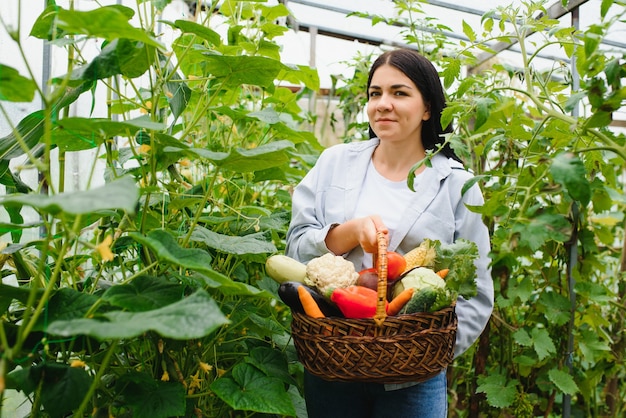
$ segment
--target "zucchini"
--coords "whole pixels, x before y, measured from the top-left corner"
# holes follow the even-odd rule
[[[267,258],[265,265],[265,270],[269,277],[270,277],[280,284],[289,281],[303,283],[306,277],[306,265],[288,256],[280,254],[275,254]]]
[[[281,299],[293,312],[304,313],[304,311],[298,295],[298,287],[303,286],[313,297],[323,314],[327,317],[342,317],[344,316],[339,309],[338,306],[326,298],[314,289],[299,282],[287,281],[279,285],[278,294]]]

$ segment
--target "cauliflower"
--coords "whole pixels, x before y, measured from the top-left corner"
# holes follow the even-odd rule
[[[340,256],[336,256],[330,252],[310,260],[306,266],[306,273],[305,284],[315,287],[321,293],[328,296],[334,288],[345,287],[355,285],[359,275],[356,271],[353,263]]]

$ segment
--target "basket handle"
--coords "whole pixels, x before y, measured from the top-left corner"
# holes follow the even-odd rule
[[[387,316],[386,311],[387,285],[387,240],[383,232],[377,231],[378,250],[376,254],[374,254],[375,260],[375,264],[378,272],[377,295],[378,293],[376,309],[376,313],[373,319],[378,327],[381,327]]]

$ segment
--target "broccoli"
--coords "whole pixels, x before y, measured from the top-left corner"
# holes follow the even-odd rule
[[[400,313],[407,314],[419,312],[429,312],[433,304],[436,300],[437,296],[437,292],[432,286],[428,286],[423,288],[417,292],[415,292],[409,301],[404,307]]]

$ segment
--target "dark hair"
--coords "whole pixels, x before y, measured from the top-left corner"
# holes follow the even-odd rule
[[[446,105],[446,100],[438,72],[434,66],[426,57],[411,49],[396,49],[385,52],[376,59],[370,70],[367,83],[367,89],[369,89],[374,72],[383,65],[388,64],[399,70],[412,80],[422,95],[424,102],[428,106],[431,117],[422,124],[422,140],[425,150],[436,150],[444,141],[443,134],[450,133],[454,130],[451,123],[443,129],[441,125],[441,114]],[[450,158],[461,161],[447,143],[442,150],[443,154]],[[370,138],[376,136],[370,126],[369,131]]]

